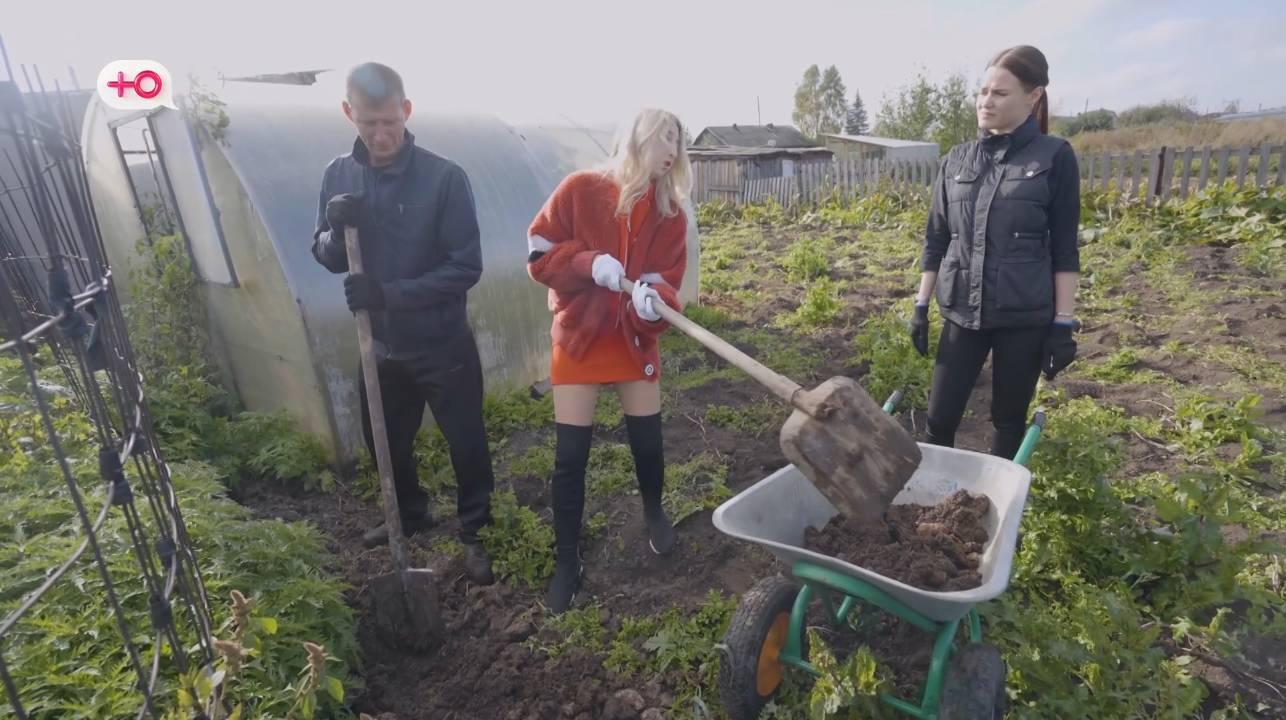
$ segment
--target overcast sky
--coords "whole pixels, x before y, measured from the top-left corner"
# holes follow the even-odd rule
[[[419,3],[247,0],[166,1],[0,0],[0,29],[16,74],[19,64],[38,65],[47,83],[74,68],[82,86],[94,82],[100,69],[110,60],[145,58],[163,62],[179,81],[192,71],[217,88],[217,74],[236,75],[335,67],[327,87],[337,90],[342,71],[360,60],[380,60],[400,70],[418,110],[486,112],[513,123],[573,120],[587,125],[613,121],[646,104],[674,110],[693,128],[729,123],[790,122],[794,88],[808,64],[837,65],[849,90],[860,89],[873,121],[882,97],[913,78],[920,67],[934,80],[958,70],[974,81],[995,51],[1017,43],[1035,44],[1051,61],[1051,98],[1056,114],[1072,114],[1086,106],[1117,108],[1182,96],[1194,98],[1200,110],[1216,110],[1237,99],[1245,110],[1286,104],[1286,3],[1279,0],[999,0],[995,2],[811,0],[766,3],[689,0],[559,0],[500,2],[465,0]]]

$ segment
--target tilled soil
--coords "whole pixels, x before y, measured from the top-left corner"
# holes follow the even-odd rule
[[[459,529],[452,518],[411,539],[413,565],[436,570],[448,632],[445,644],[429,655],[406,654],[385,644],[370,626],[369,579],[390,570],[387,550],[362,548],[361,532],[379,522],[378,506],[343,490],[329,494],[301,494],[270,486],[247,487],[240,498],[262,516],[314,522],[328,537],[337,572],[351,584],[350,600],[358,613],[364,687],[351,695],[353,709],[384,720],[510,720],[655,718],[668,716],[675,689],[667,677],[625,680],[602,667],[602,658],[575,646],[553,661],[527,647],[526,639],[539,634],[543,619],[540,591],[502,580],[492,587],[473,587],[465,578],[458,558],[432,552],[430,543]],[[761,549],[726,537],[712,527],[708,510],[678,523],[679,547],[674,555],[662,559],[649,553],[637,496],[590,499],[585,517],[604,512],[609,521],[602,535],[585,544],[586,577],[576,605],[598,604],[602,622],[611,629],[627,617],[658,613],[675,606],[693,611],[710,590],[738,596],[760,579],[787,570]],[[704,418],[711,405],[743,406],[768,399],[768,394],[748,380],[716,381],[682,393],[666,393],[665,451],[668,463],[682,462],[701,452],[713,452],[728,465],[727,485],[735,494],[785,465],[773,429],[754,436],[712,424]],[[867,644],[893,673],[902,696],[916,699],[927,668],[933,638],[885,613],[860,613],[857,631],[827,635],[837,652],[857,642]],[[905,296],[907,291],[857,282],[846,293],[836,328],[817,332],[802,351],[825,358],[815,376],[793,378],[809,386],[833,375],[862,376],[864,368],[851,366],[853,336],[863,319]],[[1280,300],[1229,298],[1211,310],[1224,319],[1230,332],[1221,339],[1231,345],[1259,337],[1262,352],[1277,363],[1286,362]],[[1102,358],[1126,343],[1155,351],[1172,338],[1186,344],[1210,339],[1187,327],[1154,332],[1145,320],[1119,318],[1106,325],[1089,325],[1078,338],[1081,361]],[[1142,414],[1168,403],[1153,387],[1113,385],[1061,376],[1050,386],[1071,397],[1089,395]],[[1277,710],[1281,702],[1237,662],[1232,670],[1196,662],[1200,675],[1212,688],[1211,707],[1239,696]],[[933,530],[925,541],[915,532],[916,522],[895,516],[865,547],[886,545],[889,538],[939,544],[939,556],[969,560],[971,543],[986,542],[973,532],[959,538]],[[991,434],[988,405],[993,378],[986,368],[979,377],[957,436],[957,447],[986,452]],[[1235,373],[1180,353],[1142,364],[1183,382],[1210,384]],[[953,562],[909,575],[910,583],[947,589],[977,585],[976,571]],[[548,479],[527,477],[502,482],[498,489],[513,490],[521,502],[549,519]],[[1128,438],[1130,469],[1171,471],[1175,462],[1152,444]],[[1267,639],[1251,639],[1244,651],[1262,661],[1250,669],[1286,684]],[[1241,275],[1222,248],[1189,248],[1192,265]],[[867,557],[855,563],[897,577],[907,552],[900,542],[885,563]],[[750,324],[769,328],[776,314],[794,309],[778,303],[751,304]],[[1264,421],[1279,427],[1286,423],[1286,401],[1270,392],[1264,393]],[[907,410],[899,418],[917,435],[924,430],[924,412]],[[596,442],[626,442],[623,426],[596,430]],[[1240,279],[1282,295],[1286,284],[1269,278]],[[1140,287],[1143,308],[1166,303],[1166,298]],[[1227,279],[1197,274],[1200,283],[1223,284]],[[774,249],[793,238],[773,237]]]

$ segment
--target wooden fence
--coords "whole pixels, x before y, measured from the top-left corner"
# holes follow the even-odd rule
[[[1164,202],[1172,198],[1184,198],[1211,185],[1219,186],[1229,182],[1239,189],[1249,184],[1257,188],[1286,185],[1286,165],[1283,161],[1283,144],[1266,144],[1255,148],[1250,146],[1214,148],[1158,148],[1119,153],[1101,153],[1078,157],[1083,188],[1104,191],[1116,191],[1123,199],[1150,202]]]
[[[1117,153],[1097,153],[1078,157],[1083,190],[1116,191],[1124,201],[1164,202],[1172,198],[1184,198],[1211,185],[1234,184],[1236,188],[1286,186],[1286,162],[1282,162],[1285,145],[1267,144],[1258,147],[1190,148],[1163,148]],[[760,202],[770,197],[782,205],[813,204],[831,197],[859,197],[882,187],[903,190],[925,189],[933,184],[938,168],[937,161],[893,161],[874,159],[836,160],[795,164],[794,176],[747,179],[735,160],[694,162],[694,203],[723,200],[739,204]]]
[[[770,196],[783,206],[798,203],[812,204],[835,195],[849,197],[868,194],[878,187],[891,187],[900,189],[927,188],[933,182],[939,162],[930,160],[894,161],[875,159],[854,159],[843,161],[837,159],[819,162],[795,163],[793,176],[752,179],[746,178],[743,169],[734,161],[705,161],[694,163],[693,200],[698,203],[721,200],[737,203],[759,202]]]

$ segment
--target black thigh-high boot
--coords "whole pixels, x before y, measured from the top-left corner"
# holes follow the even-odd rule
[[[664,555],[671,553],[675,543],[675,532],[673,526],[662,508],[662,496],[664,476],[664,461],[661,413],[647,416],[626,416],[627,430],[632,453],[635,463],[639,489],[642,500],[651,549],[657,554]]]
[[[548,589],[546,603],[552,612],[560,614],[569,608],[579,587],[583,569],[580,557],[579,542],[585,499],[585,476],[592,437],[592,427],[557,423],[556,430],[555,467],[552,479],[551,501],[554,517],[556,560],[555,574]]]

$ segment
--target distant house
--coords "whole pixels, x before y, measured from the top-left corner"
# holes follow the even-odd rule
[[[764,125],[707,126],[695,139],[688,150],[698,181],[698,201],[703,200],[705,191],[726,192],[740,191],[741,184],[746,180],[794,176],[798,165],[811,162],[826,163],[832,159],[832,151],[810,140],[794,127],[770,124]]]
[[[878,159],[894,161],[907,161],[924,160],[937,161],[940,155],[937,143],[914,141],[865,135],[827,134],[822,136],[826,146],[841,160],[858,159]]]
[[[705,128],[692,143],[692,147],[706,147],[723,146],[745,148],[800,148],[817,147],[818,143],[814,142],[806,137],[797,129],[788,125],[775,125],[770,123],[765,125],[749,125],[713,126]]]
[[[740,178],[748,180],[775,177],[794,177],[797,165],[810,162],[829,162],[834,154],[827,148],[818,146],[802,148],[752,148],[721,146],[689,147],[689,157],[694,166],[721,161],[732,161],[738,168]]]

